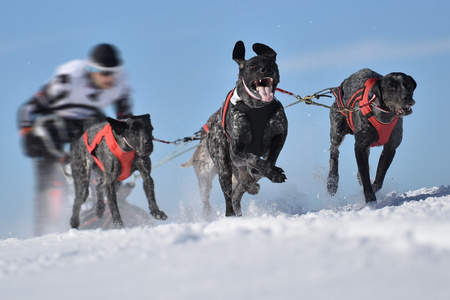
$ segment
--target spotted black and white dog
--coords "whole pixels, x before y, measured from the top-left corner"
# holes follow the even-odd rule
[[[376,201],[375,193],[381,189],[387,171],[402,140],[403,134],[403,117],[412,114],[412,106],[416,103],[413,99],[413,93],[417,85],[415,81],[411,76],[398,72],[391,73],[383,76],[369,69],[362,69],[345,79],[340,86],[334,89],[336,100],[333,105],[334,109],[330,111],[330,139],[331,143],[330,152],[330,166],[327,185],[329,194],[333,195],[337,192],[339,177],[338,170],[339,148],[346,134],[353,134],[355,138],[355,155],[358,167],[358,175],[364,191],[365,199],[367,203]],[[371,185],[369,170],[369,149],[374,146],[384,146],[380,157],[374,182]],[[342,112],[337,109],[350,108],[356,110],[353,112]]]
[[[202,133],[202,141],[190,161],[184,166],[193,165],[199,182],[200,192],[206,214],[210,213],[210,193],[214,176],[218,174],[226,205],[226,216],[242,216],[241,200],[245,192],[255,194],[259,192],[258,182],[262,177],[266,177],[273,182],[280,183],[285,181],[286,177],[283,170],[275,165],[287,137],[288,123],[282,104],[273,96],[280,79],[278,67],[276,63],[276,52],[266,45],[257,43],[253,45],[253,49],[257,56],[245,60],[245,47],[243,41],[238,41],[235,45],[232,58],[239,66],[239,75],[235,87],[228,95],[222,107],[210,117]]]

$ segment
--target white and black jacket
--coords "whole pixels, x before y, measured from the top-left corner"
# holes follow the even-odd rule
[[[49,82],[27,102],[19,108],[18,119],[18,124],[20,128],[32,126],[34,120],[38,114],[52,113],[67,119],[78,120],[83,120],[98,113],[110,105],[114,105],[118,120],[132,116],[132,102],[130,96],[130,87],[123,70],[119,70],[116,79],[115,85],[109,89],[100,89],[95,87],[89,78],[86,68],[88,63],[88,60],[73,60],[57,68],[56,72]]]

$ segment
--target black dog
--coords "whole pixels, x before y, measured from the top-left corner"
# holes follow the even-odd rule
[[[279,73],[276,61],[276,52],[266,45],[255,43],[253,49],[257,56],[245,61],[245,48],[243,42],[237,41],[233,51],[233,59],[239,64],[239,78],[234,89],[229,93],[223,107],[210,117],[202,133],[202,142],[187,165],[193,164],[199,182],[201,197],[207,214],[210,209],[209,198],[214,176],[219,173],[219,181],[226,201],[226,216],[241,215],[241,199],[245,191],[255,195],[259,190],[258,180],[265,177],[276,183],[284,182],[286,178],[282,169],[274,166],[286,139],[288,123],[282,106],[279,101],[274,98],[274,93],[279,82]],[[235,180],[234,186],[232,182],[233,176]]]
[[[411,107],[415,104],[413,93],[417,85],[413,78],[403,73],[391,73],[383,77],[379,74],[369,69],[362,69],[343,81],[340,87],[334,89],[336,100],[330,113],[330,120],[331,124],[330,135],[331,144],[330,151],[330,167],[327,186],[329,194],[333,195],[337,192],[339,178],[338,171],[339,148],[346,134],[355,134],[355,154],[359,171],[358,175],[363,187],[366,203],[376,201],[375,193],[381,189],[387,171],[394,157],[397,148],[402,141],[403,125],[402,117],[412,113]],[[371,146],[380,146],[383,145],[383,150],[380,157],[374,183],[371,186],[369,171],[369,151]],[[354,108],[354,112],[342,111],[343,108]]]
[[[120,228],[124,227],[117,204],[117,198],[115,189],[116,183],[129,177],[135,170],[139,171],[143,179],[144,190],[149,204],[150,213],[154,218],[163,220],[168,219],[164,212],[159,210],[155,199],[154,182],[151,176],[151,161],[149,156],[153,151],[153,138],[152,134],[153,128],[148,114],[132,117],[123,122],[110,118],[105,122],[90,127],[82,137],[74,143],[72,150],[72,159],[71,164],[76,196],[73,207],[73,212],[70,222],[72,228],[78,228],[80,224],[79,212],[89,193],[89,184],[92,170],[99,176],[96,189],[98,197],[96,211],[98,217],[102,218],[105,208],[105,204],[103,200],[103,186],[105,190],[115,228]]]

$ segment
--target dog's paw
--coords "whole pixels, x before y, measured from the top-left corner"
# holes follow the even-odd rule
[[[365,199],[366,203],[375,202],[376,202],[377,198],[376,200],[375,192],[371,191],[372,192],[367,192],[363,193],[365,194]]]
[[[70,222],[71,228],[75,229],[79,229],[78,228],[80,224],[80,222],[79,218],[72,217],[70,220]]]
[[[166,214],[162,211],[158,210],[159,211],[153,211],[149,213],[156,219],[159,220],[166,220],[168,218]]]
[[[114,220],[113,223],[115,229],[121,229],[125,228],[124,223],[123,224],[122,220]]]
[[[103,201],[99,201],[97,202],[96,211],[96,215],[98,218],[102,218],[104,214],[105,209],[105,205]]]
[[[100,219],[103,217],[104,213],[104,209],[102,210],[96,209],[96,216]]]
[[[227,217],[236,216],[236,215],[231,205],[227,205],[226,208],[225,216]]]
[[[260,187],[261,186],[257,183],[254,184],[248,188],[247,192],[251,195],[255,195],[259,193]]]
[[[327,184],[327,188],[328,192],[331,196],[335,196],[336,193],[338,188],[337,184],[336,184],[333,182],[328,182]]]
[[[287,179],[284,173],[284,170],[281,168],[274,166],[273,166],[270,173],[267,175],[268,179],[275,183],[283,183]]]
[[[375,194],[377,192],[382,188],[382,183],[375,183],[375,181],[372,185],[372,188]]]
[[[330,175],[329,174],[327,181],[327,187],[328,193],[332,196],[334,196],[336,193],[338,189],[338,184],[339,178],[338,176]]]

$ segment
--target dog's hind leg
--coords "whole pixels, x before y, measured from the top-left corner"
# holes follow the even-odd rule
[[[242,216],[241,201],[244,193],[249,191],[250,189],[254,189],[257,182],[260,177],[257,179],[251,175],[248,171],[246,167],[239,168],[239,178],[236,185],[234,187],[232,193],[232,203],[233,209],[237,217],[238,216]]]
[[[200,197],[203,204],[203,212],[204,218],[209,218],[211,214],[210,198],[212,187],[213,178],[217,175],[217,171],[211,160],[211,165],[205,166],[204,162],[199,167],[194,161],[194,167],[198,182],[200,193]]]
[[[198,183],[200,192],[200,197],[203,204],[203,212],[204,218],[209,218],[211,214],[210,196],[212,188],[212,182],[216,174],[216,172],[208,172],[205,174],[197,174]]]

